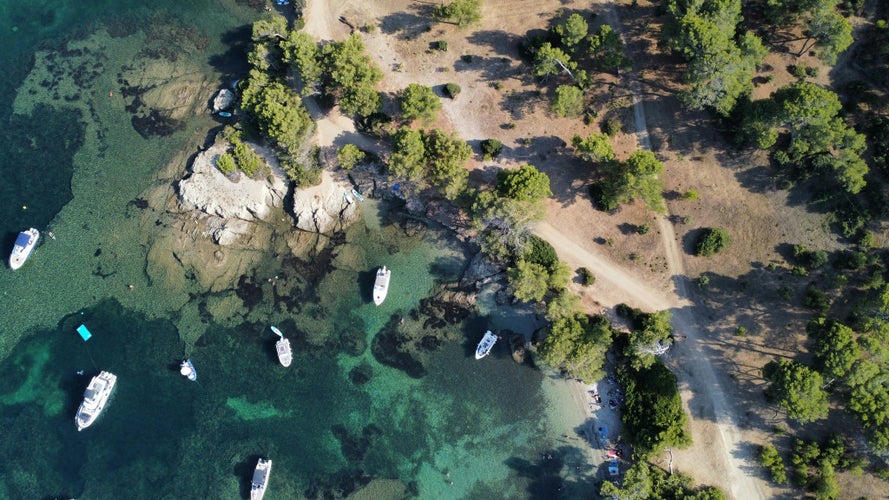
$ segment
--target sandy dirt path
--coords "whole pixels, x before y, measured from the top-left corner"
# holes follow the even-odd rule
[[[672,324],[679,335],[685,336],[670,355],[681,360],[682,370],[676,370],[683,401],[692,420],[692,436],[701,452],[697,456],[710,469],[704,476],[706,481],[723,487],[732,498],[743,499],[765,498],[758,481],[744,473],[742,465],[755,463],[747,448],[741,446],[742,440],[735,422],[739,421],[737,411],[726,399],[722,383],[716,375],[712,364],[699,346],[703,338],[693,306],[688,300],[687,280],[681,250],[672,226],[667,217],[659,217],[657,221],[663,244],[668,271],[673,278],[675,288],[672,294],[666,294],[637,281],[631,274],[605,257],[597,254],[597,248],[584,248],[577,244],[567,235],[576,228],[566,228],[564,233],[557,227],[547,224],[539,224],[534,232],[552,244],[560,256],[571,264],[586,266],[593,270],[598,279],[603,279],[607,284],[596,298],[602,305],[612,305],[621,302],[627,294],[634,298],[626,303],[654,310],[673,309]],[[645,113],[638,82],[631,78],[629,87],[633,95],[633,107],[637,140],[640,147],[650,150],[651,144],[648,135]],[[619,17],[614,3],[600,1],[597,11],[623,38]],[[704,479],[698,472],[700,464],[676,464],[680,468],[695,469],[696,480]],[[707,418],[698,418],[689,408],[689,403],[694,398],[699,412]]]

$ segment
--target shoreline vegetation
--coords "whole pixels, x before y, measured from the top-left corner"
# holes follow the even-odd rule
[[[674,377],[656,357],[670,347],[672,332],[667,311],[649,314],[625,308],[634,328],[628,332],[616,331],[605,316],[582,313],[579,297],[567,289],[576,272],[560,262],[552,245],[530,233],[529,225],[545,217],[544,201],[552,195],[549,177],[531,164],[498,171],[493,185],[469,185],[467,162],[476,152],[458,135],[437,129],[417,129],[415,121],[431,122],[441,104],[428,87],[411,84],[399,98],[400,115],[382,113],[383,98],[374,88],[384,75],[366,53],[360,33],[353,33],[345,40],[319,44],[301,29],[302,18],[290,25],[284,16],[271,15],[253,24],[249,76],[239,83],[241,117],[234,127],[227,126],[221,137],[232,145],[231,153],[217,157],[217,169],[230,176],[237,168],[252,177],[261,170],[243,149],[244,139],[251,136],[269,145],[298,192],[329,178],[320,171],[336,168],[333,161],[321,163],[322,153],[311,137],[316,127],[302,100],[321,101],[354,118],[360,132],[385,144],[382,155],[347,143],[336,150],[336,164],[351,177],[358,172],[376,172],[372,190],[364,195],[403,200],[409,213],[440,222],[476,248],[496,271],[484,280],[505,280],[505,289],[514,301],[530,305],[544,315],[548,325],[531,338],[540,362],[567,378],[577,378],[592,383],[605,377],[606,352],[612,348],[613,339],[619,339],[617,366],[628,364],[627,370],[617,369],[629,401],[623,424],[632,431],[627,440],[636,463],[630,474],[651,474],[645,460],[667,447],[686,446],[691,442]],[[642,196],[655,212],[664,210],[657,176],[663,169],[651,153],[639,151],[624,164],[615,161],[615,180],[606,189],[617,203],[624,203]],[[587,139],[576,138],[576,145],[585,155],[602,154],[614,158],[606,139],[591,136]],[[653,181],[652,185],[627,191],[619,178],[630,174]],[[457,293],[475,294],[482,282],[464,283]],[[687,480],[661,488],[690,492]],[[482,147],[486,156],[498,155],[501,146]],[[589,145],[598,140],[608,148],[606,154]],[[718,489],[706,488],[701,491],[719,498]],[[581,276],[586,283],[596,280],[588,271]],[[514,347],[524,351],[524,342]],[[652,383],[656,388],[641,388]],[[659,411],[648,412],[651,405]]]

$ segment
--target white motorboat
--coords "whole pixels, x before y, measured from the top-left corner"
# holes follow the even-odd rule
[[[197,380],[196,370],[193,364],[189,359],[185,359],[187,360],[183,360],[180,366],[180,374],[187,378],[188,380],[193,381]]]
[[[498,338],[493,332],[489,330],[485,334],[482,339],[479,343],[476,350],[475,357],[477,360],[481,359],[485,357],[489,354],[492,349]]]
[[[13,270],[19,269],[25,262],[29,258],[39,239],[40,235],[39,231],[34,228],[29,228],[28,230],[20,232],[16,239],[14,246],[9,258],[9,267]]]
[[[78,432],[92,425],[104,409],[109,399],[116,384],[117,376],[107,371],[101,371],[98,375],[92,378],[84,393],[84,399],[77,412],[75,420]]]
[[[258,462],[253,475],[250,496],[251,500],[261,500],[263,497],[267,488],[272,465],[272,461],[259,458]]]
[[[387,295],[390,281],[391,271],[384,266],[377,270],[377,272],[373,290],[373,301],[378,307],[384,301]]]
[[[284,337],[282,332],[276,326],[271,326],[272,331],[278,335],[279,339],[276,343],[276,351],[280,362],[284,367],[288,367],[292,362],[292,352],[290,343],[288,339]]]

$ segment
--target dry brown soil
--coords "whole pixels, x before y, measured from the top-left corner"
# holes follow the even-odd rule
[[[804,339],[804,323],[811,315],[777,296],[781,284],[799,285],[785,270],[787,265],[777,251],[780,242],[798,243],[827,251],[839,246],[821,214],[807,211],[804,201],[776,188],[776,178],[762,155],[732,152],[705,115],[682,110],[675,96],[680,75],[678,62],[657,49],[658,17],[653,3],[642,0],[632,9],[629,1],[484,0],[481,24],[465,30],[428,21],[433,2],[398,0],[307,0],[306,30],[320,40],[344,39],[352,30],[340,18],[363,30],[366,46],[385,74],[381,87],[391,111],[395,93],[412,81],[439,88],[446,83],[457,83],[463,90],[455,100],[442,98],[443,110],[434,126],[454,131],[474,145],[485,138],[498,138],[506,146],[497,161],[472,160],[472,182],[490,182],[498,169],[530,163],[549,174],[554,195],[548,204],[548,216],[534,230],[555,246],[561,259],[574,267],[587,266],[598,278],[589,289],[573,285],[589,311],[611,314],[616,303],[625,303],[648,310],[670,309],[680,340],[666,358],[678,377],[695,444],[686,450],[674,450],[673,466],[702,483],[720,486],[733,498],[743,500],[797,494],[771,485],[754,459],[756,446],[775,440],[774,425],[794,428],[763,401],[760,367],[774,357],[795,355]],[[586,125],[579,119],[557,118],[548,111],[548,94],[555,85],[534,79],[520,53],[520,42],[530,33],[545,31],[558,9],[598,14],[591,27],[607,22],[621,32],[635,69],[620,76],[595,72],[590,106],[602,117],[619,116],[625,127],[612,141],[620,158],[640,147],[651,148],[664,163],[668,216],[658,216],[636,203],[609,215],[595,209],[587,192],[592,167],[572,157],[570,137],[599,131],[597,124]],[[717,258],[692,257],[691,242],[699,228],[721,226],[731,234],[732,246]],[[785,66],[800,62],[783,53],[767,59],[773,81],[757,87],[756,96],[764,96],[792,79]],[[354,136],[345,120],[333,113],[319,122],[323,145],[338,144]],[[871,495],[886,485],[866,479],[840,477],[845,496]],[[691,188],[699,193],[697,201],[682,200],[679,195]],[[693,280],[706,272],[711,285],[700,289]],[[446,40],[448,51],[431,50],[431,42]],[[638,234],[633,228],[648,223],[649,234]],[[739,325],[747,330],[746,336],[734,335]]]

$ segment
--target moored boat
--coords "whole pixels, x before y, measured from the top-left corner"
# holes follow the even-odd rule
[[[253,475],[251,486],[251,491],[250,496],[251,500],[261,500],[263,497],[267,488],[269,478],[272,465],[272,461],[259,458],[258,462]]]
[[[180,365],[180,374],[187,378],[188,380],[193,381],[197,380],[196,370],[193,364],[189,359],[184,359]]]
[[[279,336],[279,339],[276,343],[276,350],[280,363],[285,367],[291,366],[292,358],[292,352],[289,340],[283,336],[283,334],[276,326],[271,326],[272,331]]]
[[[117,376],[107,371],[101,371],[98,375],[92,378],[84,393],[84,399],[77,412],[75,420],[78,432],[92,425],[104,409],[116,384]]]
[[[351,194],[360,202],[362,202],[364,201],[364,197],[355,189],[354,188],[351,190]]]
[[[373,290],[373,301],[378,307],[384,301],[387,295],[391,274],[391,270],[387,269],[386,266],[382,266],[377,272]]]
[[[20,232],[16,239],[14,246],[9,258],[9,267],[14,270],[19,269],[30,256],[39,239],[40,235],[39,231],[34,228],[29,228],[28,230]]]
[[[483,358],[489,354],[497,340],[497,337],[492,331],[488,330],[485,334],[482,339],[479,343],[476,350],[475,357],[478,360]]]

